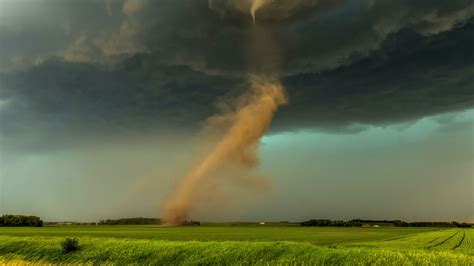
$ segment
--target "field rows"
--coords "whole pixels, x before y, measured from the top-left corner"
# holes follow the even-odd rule
[[[428,232],[434,230],[429,228],[367,228],[305,227],[296,226],[288,227],[264,226],[260,227],[238,226],[211,226],[189,227],[164,227],[142,226],[66,226],[62,227],[24,228],[0,228],[0,235],[18,236],[71,237],[105,237],[181,241],[283,241],[308,242],[319,245],[332,245],[342,243],[347,243],[365,241],[375,241],[414,234],[422,232]]]
[[[59,245],[62,238],[54,237],[22,237],[0,236],[0,263],[9,261],[41,263],[79,264],[88,263],[98,264],[102,263],[180,265],[302,265],[332,265],[336,264],[365,265],[425,265],[429,264],[444,265],[473,265],[474,257],[466,254],[446,251],[410,250],[412,249],[396,250],[385,248],[341,247],[323,247],[307,243],[285,242],[213,241],[169,241],[102,238],[80,238],[81,250],[70,254],[62,254]]]
[[[474,229],[470,229],[472,230],[465,230],[465,234],[463,239],[459,246],[454,249],[457,250],[458,250],[468,254],[474,255]]]
[[[474,236],[474,229],[443,229],[430,232],[418,233],[411,235],[406,235],[381,241],[377,241],[357,243],[350,243],[349,246],[355,246],[374,247],[398,249],[423,249],[435,251],[446,251],[451,250],[464,252],[468,254],[472,254],[474,248],[472,244]]]
[[[446,250],[455,249],[455,248],[460,241],[461,241],[464,234],[463,230],[446,230],[446,235],[443,237],[439,239],[430,245],[429,244],[426,248],[428,249],[439,250]]]

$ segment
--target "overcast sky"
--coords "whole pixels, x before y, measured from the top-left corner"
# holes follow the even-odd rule
[[[197,153],[196,140],[207,118],[217,113],[219,101],[237,96],[247,88],[248,54],[247,42],[253,26],[252,17],[241,0],[0,0],[0,213],[36,214],[47,220],[96,221],[100,219],[136,216],[157,216],[164,199],[178,180],[189,168]],[[288,95],[288,104],[279,109],[269,131],[260,144],[261,166],[257,169],[270,177],[273,187],[264,193],[240,191],[220,211],[195,215],[200,220],[299,220],[313,218],[348,219],[356,218],[379,219],[474,221],[474,4],[472,0],[292,0],[276,0],[257,11],[256,24],[270,28],[278,45],[278,64],[281,80]]]

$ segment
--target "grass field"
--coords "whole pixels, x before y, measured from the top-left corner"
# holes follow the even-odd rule
[[[272,265],[277,264],[304,264],[308,265],[321,264],[400,264],[423,265],[430,264],[453,265],[474,265],[474,229],[399,228],[338,228],[282,226],[212,226],[188,227],[113,226],[70,226],[66,227],[23,228],[0,228],[0,263],[22,264],[27,263],[47,264],[51,263],[72,264],[84,263],[89,264],[101,263],[122,264],[179,264],[198,265],[215,264],[219,265],[248,264]],[[81,248],[78,252],[62,254],[59,243],[67,236],[79,237]]]

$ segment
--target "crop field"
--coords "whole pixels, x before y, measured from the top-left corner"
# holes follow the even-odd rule
[[[354,228],[281,226],[222,226],[181,227],[123,226],[76,226],[29,228],[0,228],[0,264],[49,264],[53,263],[68,264],[143,264],[228,265],[239,264],[276,265],[353,264],[370,264],[387,265],[411,264],[420,265],[432,264],[453,265],[474,265],[474,229],[404,228],[385,227],[375,228]],[[60,242],[66,237],[75,237],[79,239],[80,247],[78,251],[66,254],[61,252]]]

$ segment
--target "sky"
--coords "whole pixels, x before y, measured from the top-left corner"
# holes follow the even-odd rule
[[[470,0],[322,0],[264,1],[252,19],[251,0],[0,0],[0,213],[35,214],[48,221],[97,221],[101,219],[139,216],[158,217],[165,201],[182,176],[187,173],[202,152],[203,136],[209,118],[223,111],[222,103],[236,98],[249,89],[248,73],[276,69],[288,102],[277,110],[268,130],[258,144],[259,164],[250,170],[264,174],[270,185],[263,191],[256,191],[241,184],[225,183],[233,192],[216,202],[203,202],[208,211],[193,212],[192,219],[212,221],[302,220],[311,218],[348,219],[400,219],[408,221],[474,221],[474,45],[474,3]],[[254,47],[255,38],[267,40]]]

